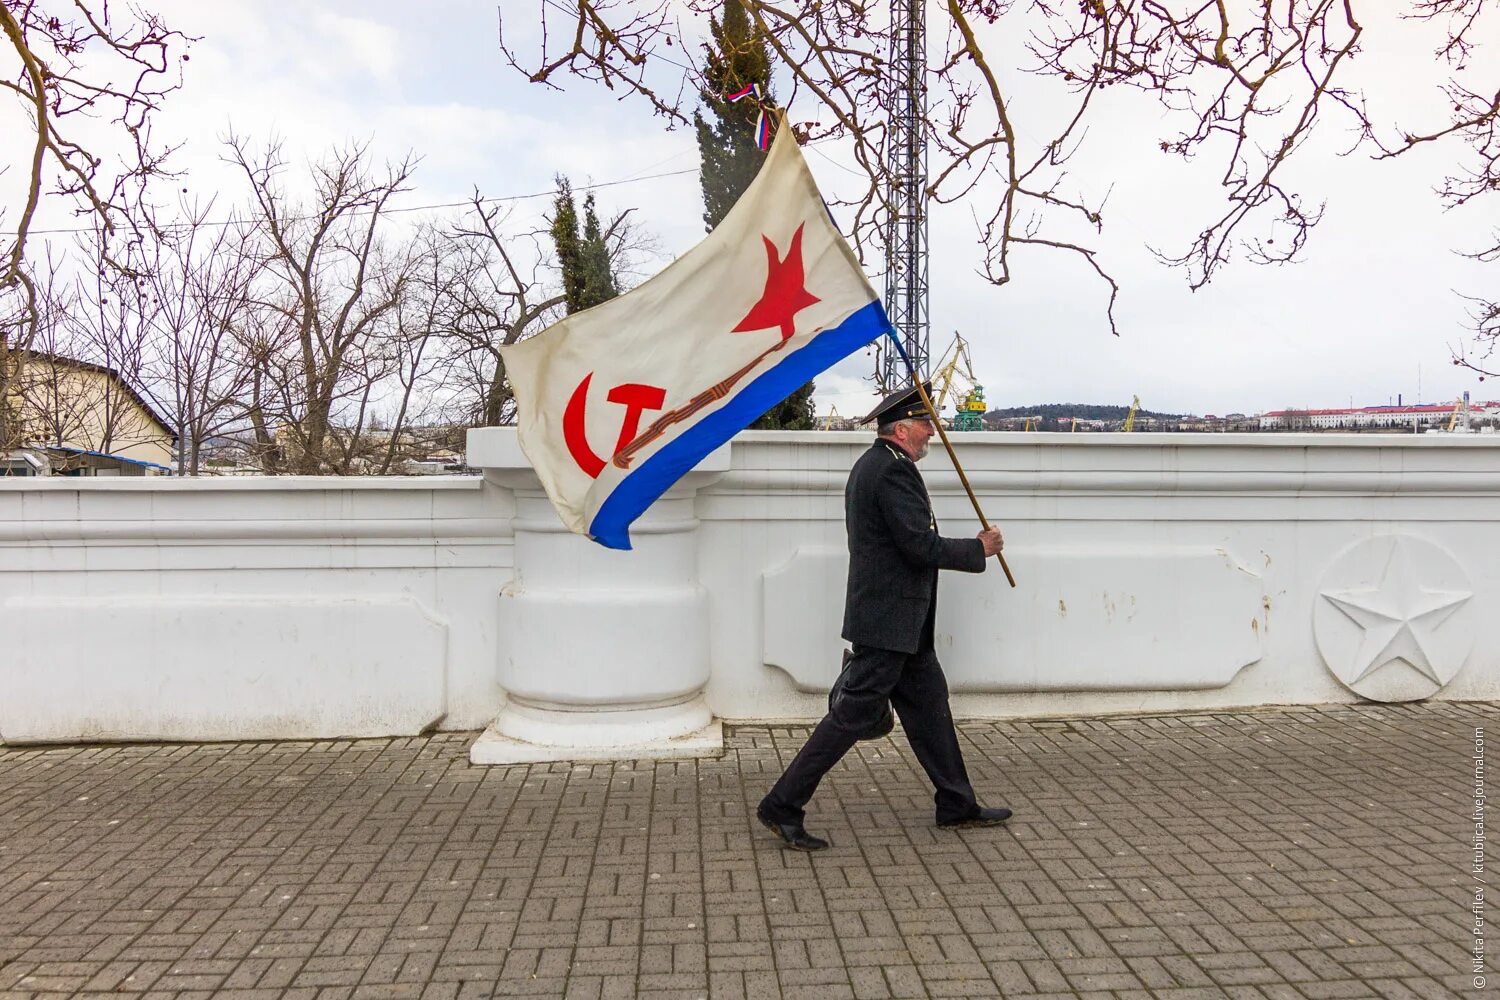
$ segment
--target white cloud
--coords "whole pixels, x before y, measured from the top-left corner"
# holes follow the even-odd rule
[[[317,32],[310,40],[309,51],[316,51],[316,57],[302,61],[303,68],[327,67],[336,73],[357,80],[368,75],[382,82],[391,81],[401,63],[401,33],[392,25],[378,23],[365,18],[339,15],[324,11],[316,11],[311,22]]]

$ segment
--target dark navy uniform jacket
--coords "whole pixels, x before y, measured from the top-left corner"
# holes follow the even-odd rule
[[[988,565],[979,538],[949,539],[938,534],[927,490],[915,463],[895,442],[879,439],[853,465],[845,490],[846,525],[850,558],[842,638],[855,644],[913,653],[920,648],[924,624],[935,609],[937,574],[940,568],[982,573]]]

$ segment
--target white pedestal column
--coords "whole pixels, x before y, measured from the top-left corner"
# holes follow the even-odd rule
[[[632,552],[611,551],[564,528],[519,447],[513,428],[487,428],[469,432],[469,463],[515,493],[515,577],[502,587],[498,600],[498,679],[508,698],[497,718],[470,749],[475,764],[710,756],[722,753],[722,731],[702,696],[710,671],[708,600],[697,578],[696,492],[729,469],[728,447],[706,458],[631,526]]]

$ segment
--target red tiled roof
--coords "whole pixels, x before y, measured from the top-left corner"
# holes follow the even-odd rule
[[[1292,415],[1303,416],[1374,414],[1400,415],[1405,414],[1444,414],[1451,413],[1455,407],[1453,403],[1407,406],[1376,406],[1356,408],[1301,409],[1268,411],[1261,415],[1271,417]],[[1495,408],[1500,408],[1500,402],[1491,401],[1487,402],[1470,402],[1469,407],[1471,412],[1483,412]]]

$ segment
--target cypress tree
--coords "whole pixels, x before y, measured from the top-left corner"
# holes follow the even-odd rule
[[[580,236],[578,215],[570,182],[566,177],[558,175],[551,233],[561,275],[567,310],[569,314],[594,306],[619,295],[618,283],[613,273],[609,247],[597,217],[594,194],[590,193],[585,199],[583,230]]]
[[[591,192],[585,199],[585,218],[582,244],[580,250],[582,285],[579,308],[588,308],[613,298],[619,294],[617,282],[613,274],[609,250],[597,217],[594,196]]]
[[[700,180],[705,208],[703,217],[707,231],[714,230],[749,185],[763,163],[764,155],[756,146],[754,134],[759,108],[748,98],[731,104],[723,98],[753,82],[760,85],[763,101],[772,105],[770,58],[763,38],[756,32],[739,0],[725,0],[721,17],[711,18],[712,43],[706,46],[706,89],[701,96],[708,113],[694,112],[700,156]],[[807,383],[751,425],[754,429],[806,430],[814,426],[813,382]]]
[[[738,0],[726,0],[721,18],[711,18],[712,44],[706,46],[706,89],[701,96],[710,116],[707,120],[701,110],[694,113],[701,163],[700,178],[705,208],[703,219],[709,232],[719,224],[756,175],[764,156],[755,144],[754,129],[760,109],[748,98],[731,104],[723,98],[753,82],[760,84],[763,101],[774,104],[770,83],[770,61],[764,41],[752,28],[748,15]]]
[[[568,313],[576,312],[582,299],[584,281],[581,244],[578,229],[578,220],[570,183],[567,177],[558,174],[556,178],[557,192],[555,197],[551,234],[557,258]]]

